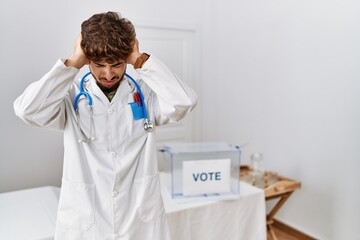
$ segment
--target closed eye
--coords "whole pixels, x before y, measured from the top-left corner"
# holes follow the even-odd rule
[[[111,67],[116,67],[114,68],[122,66],[124,63],[125,62],[121,62],[111,65]]]
[[[96,63],[95,62],[95,66],[99,68],[104,67],[106,66],[104,64]]]

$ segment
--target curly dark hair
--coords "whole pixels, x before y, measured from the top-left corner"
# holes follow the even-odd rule
[[[81,28],[82,39],[81,46],[85,55],[90,61],[97,62],[105,61],[111,63],[121,60],[126,60],[131,53],[135,42],[136,33],[133,24],[125,18],[122,18],[120,14],[115,12],[109,12],[105,13],[100,13],[94,15],[82,23]]]

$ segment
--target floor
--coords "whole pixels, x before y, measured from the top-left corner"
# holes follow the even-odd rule
[[[316,240],[316,239],[309,235],[300,231],[274,219],[274,224],[272,225],[275,235],[277,239],[275,240]],[[271,239],[269,232],[268,231],[268,235],[267,239],[270,240],[274,240],[276,239]]]
[[[300,240],[299,238],[292,236],[289,234],[275,227],[274,229],[277,239],[278,240]],[[269,240],[273,240],[272,239],[268,237],[267,239]]]

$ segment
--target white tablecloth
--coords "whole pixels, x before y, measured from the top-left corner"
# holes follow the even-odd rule
[[[54,238],[55,224],[60,188],[54,187],[41,187],[39,188],[35,188],[5,193],[0,194],[0,240],[53,240]]]
[[[161,172],[160,177],[162,185],[162,194],[171,234],[173,240],[240,240],[266,240],[266,214],[264,192],[260,189],[254,187],[246,183],[240,182],[240,199],[232,200],[217,201],[207,200],[184,203],[178,203],[172,200],[164,179],[166,179],[165,174]]]
[[[162,194],[171,234],[173,240],[265,240],[266,238],[265,205],[264,194],[262,190],[253,187],[240,181],[240,198],[236,200],[218,201],[207,200],[184,203],[176,203],[172,201],[169,191],[165,186],[163,174],[160,174],[162,185]],[[56,215],[60,188],[54,187],[42,187],[0,194],[0,240],[52,240],[54,236]]]

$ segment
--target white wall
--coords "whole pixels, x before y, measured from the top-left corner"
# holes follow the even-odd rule
[[[28,84],[38,79],[50,69],[60,56],[66,58],[72,51],[73,43],[80,31],[80,24],[93,14],[110,10],[120,12],[125,17],[129,18],[135,25],[148,26],[172,26],[184,28],[200,28],[203,22],[202,13],[208,4],[204,4],[205,1],[194,1],[186,0],[179,3],[175,1],[156,0],[152,1],[140,0],[135,1],[129,0],[118,1],[114,0],[94,1],[83,0],[77,1],[66,0],[60,1],[36,0],[32,1],[20,0],[5,0],[0,2],[0,28],[1,32],[0,43],[0,62],[2,82],[3,92],[0,97],[0,105],[2,110],[0,144],[1,148],[0,155],[0,192],[46,185],[60,185],[63,152],[62,133],[45,129],[38,129],[27,126],[16,117],[13,110],[13,101],[25,88]],[[183,17],[185,11],[188,17]]]
[[[267,168],[301,181],[303,187],[291,197],[278,216],[283,221],[320,239],[358,239],[360,218],[359,166],[360,118],[360,90],[358,65],[360,61],[359,2],[349,0],[337,1],[314,0],[310,1],[259,0],[245,1],[224,0],[180,1],[113,0],[91,1],[4,0],[0,2],[0,63],[3,92],[0,97],[0,105],[3,112],[0,127],[0,192],[44,185],[59,185],[62,165],[62,137],[60,132],[30,128],[14,116],[12,108],[13,101],[29,83],[41,77],[59,58],[68,56],[72,50],[72,44],[80,29],[80,23],[94,13],[110,10],[118,11],[138,25],[186,26],[202,28],[201,60],[199,80],[203,87],[200,93],[200,103],[197,109],[201,114],[201,140],[222,140],[235,144],[250,143],[244,150],[243,163],[248,163],[248,155],[255,151],[263,151]]]
[[[279,219],[320,239],[360,239],[360,185],[359,171],[360,167],[360,64],[360,1],[331,1],[319,0],[303,1],[265,0],[243,1],[226,0],[224,1],[211,1],[213,31],[215,37],[207,50],[213,50],[210,46],[216,46],[211,60],[204,59],[204,88],[206,88],[204,103],[202,135],[204,139],[214,140],[219,138],[232,143],[250,143],[244,150],[244,163],[248,162],[249,154],[256,151],[264,152],[265,164],[268,169],[301,181],[302,189],[294,194],[278,215]],[[209,28],[206,37],[211,33]]]

